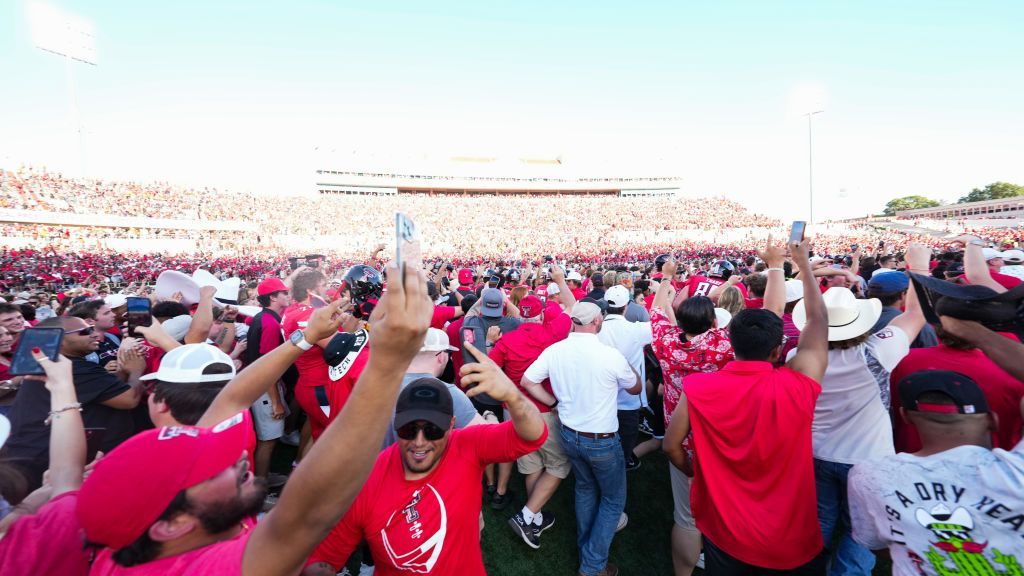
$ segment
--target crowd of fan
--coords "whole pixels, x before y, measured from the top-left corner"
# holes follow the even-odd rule
[[[1024,254],[1019,236],[1000,237],[1000,245],[974,235],[943,240],[837,227],[812,240],[775,241],[751,236],[730,247],[706,241],[621,248],[608,243],[519,261],[470,250],[418,266],[385,266],[383,245],[361,258],[222,258],[5,250],[0,261],[8,291],[0,308],[0,369],[9,372],[29,328],[58,328],[63,336],[57,361],[28,349],[46,376],[0,375],[0,437],[6,437],[0,467],[0,572],[16,574],[333,574],[360,563],[359,573],[483,574],[481,506],[508,511],[508,528],[528,549],[540,549],[549,530],[576,530],[579,574],[618,575],[610,543],[629,526],[629,511],[654,506],[673,518],[670,548],[648,553],[670,555],[677,576],[703,567],[708,574],[872,574],[876,550],[888,550],[896,574],[1021,574],[1024,555],[1024,344]],[[626,485],[648,455],[659,449],[668,455],[672,490],[626,501]],[[558,524],[546,505],[571,473],[576,518]],[[280,442],[296,445],[294,467],[272,470],[271,455]],[[150,326],[128,311],[129,297],[149,299]],[[525,477],[526,493],[517,499],[508,486],[516,470]],[[477,231],[450,224],[449,237]],[[589,226],[576,218],[566,231]]]

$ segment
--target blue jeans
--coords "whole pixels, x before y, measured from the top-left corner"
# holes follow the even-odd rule
[[[852,465],[814,459],[814,465],[817,495],[817,507],[820,526],[827,553],[831,558],[828,574],[832,576],[870,576],[875,564],[875,554],[852,539],[847,490],[847,478]],[[839,541],[835,547],[832,546],[836,530],[840,531]]]
[[[610,547],[620,516],[624,509],[626,498],[626,478],[624,457],[618,434],[611,438],[595,439],[582,436],[562,426],[560,432],[562,445],[571,463],[575,478],[575,509],[578,535],[577,542],[580,555],[580,573],[586,576],[595,575],[606,567]]]

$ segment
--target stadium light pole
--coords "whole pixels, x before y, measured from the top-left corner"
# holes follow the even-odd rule
[[[824,112],[824,110],[816,110],[805,114],[808,120],[808,158],[809,162],[808,166],[809,176],[809,223],[814,223],[813,194],[813,116]]]
[[[85,148],[83,131],[75,86],[72,59],[95,67],[97,63],[94,28],[91,22],[41,2],[32,2],[28,7],[28,16],[33,43],[40,49],[63,57],[65,65],[71,119],[73,131],[77,134],[78,168],[80,175],[85,175]]]

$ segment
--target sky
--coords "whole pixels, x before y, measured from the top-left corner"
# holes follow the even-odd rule
[[[730,197],[757,211],[793,220],[808,216],[808,111],[824,110],[813,117],[814,218],[842,218],[880,212],[887,199],[914,193],[949,201],[996,180],[1024,183],[1024,49],[1019,37],[1024,1],[829,1],[472,2],[216,1],[135,2],[55,0],[47,4],[88,20],[96,32],[97,66],[72,62],[33,46],[25,0],[2,0],[0,12],[0,167],[27,163],[112,179],[156,180],[267,193],[311,192],[315,167],[350,162],[353,154],[561,156],[576,166],[600,166],[602,170],[680,176],[686,194]]]

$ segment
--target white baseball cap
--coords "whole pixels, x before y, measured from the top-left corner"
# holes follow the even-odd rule
[[[582,277],[578,271],[574,270],[569,272],[566,276],[566,280],[582,281]]]
[[[158,371],[141,377],[140,380],[157,380],[174,383],[194,383],[219,382],[231,380],[235,375],[235,369],[232,359],[217,347],[204,343],[183,345],[168,352],[162,359]],[[227,364],[230,368],[230,373],[204,374],[204,370],[214,364]]]
[[[447,333],[442,330],[434,328],[428,328],[424,342],[420,349],[420,352],[433,352],[450,351],[448,352],[458,351],[458,348],[451,346]]]
[[[560,289],[556,283],[553,282],[548,284],[547,289],[547,294],[549,297],[560,293]]]
[[[184,314],[167,319],[161,324],[162,328],[167,332],[170,337],[176,341],[182,341],[188,333],[192,319],[189,314]]]
[[[1016,249],[1011,249],[1003,252],[1002,254],[1004,261],[1008,264],[1024,264],[1024,250]]]
[[[114,309],[127,304],[127,296],[123,294],[118,293],[107,295],[104,299],[105,304],[110,308]]]
[[[590,302],[577,302],[573,307],[570,316],[572,321],[577,325],[584,326],[591,324],[597,318],[601,316],[601,310],[599,306]]]
[[[617,308],[621,308],[626,306],[630,300],[630,293],[628,289],[621,285],[614,285],[605,292],[605,299],[610,307]]]
[[[993,248],[983,248],[982,252],[985,260],[988,261],[994,259],[1000,258],[1004,258],[1005,254],[1002,252]]]
[[[804,295],[804,290],[802,281],[793,279],[790,279],[785,282],[785,288],[786,302],[787,304],[801,299]]]

